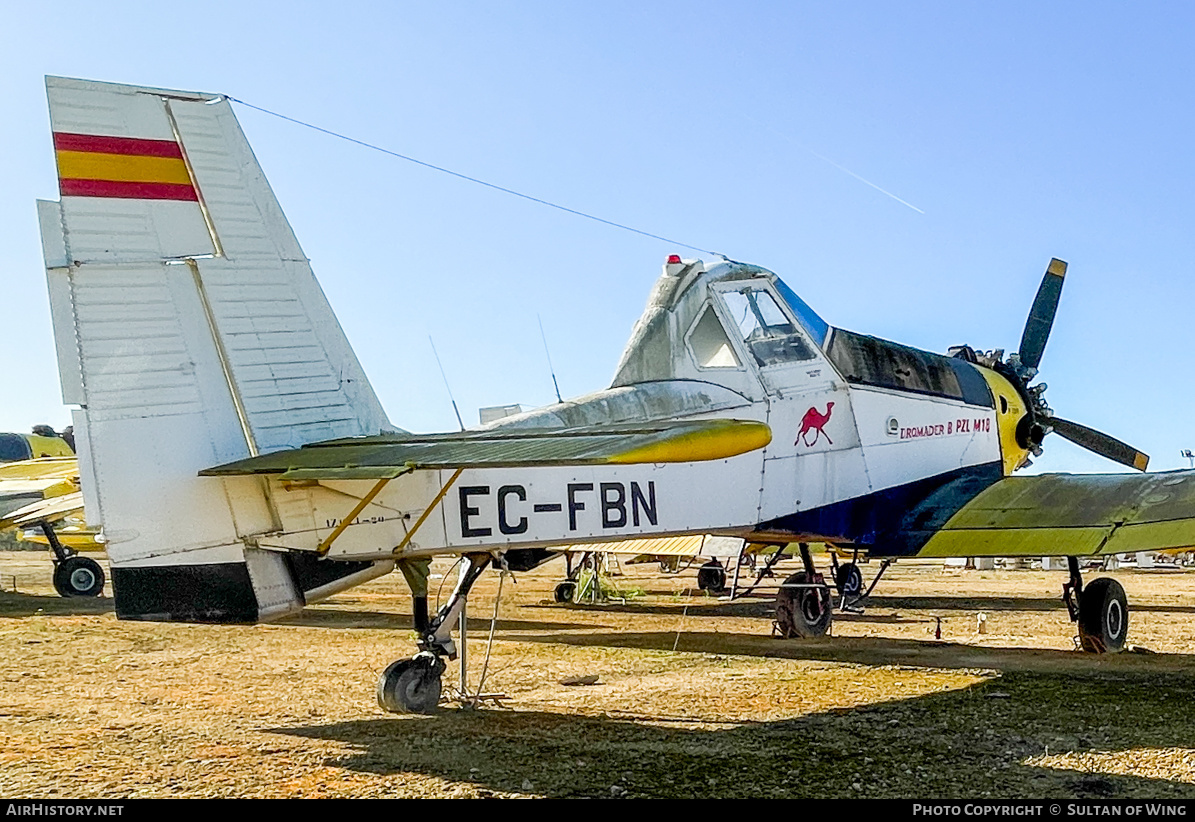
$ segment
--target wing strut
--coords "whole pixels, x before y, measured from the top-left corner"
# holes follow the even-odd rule
[[[369,492],[364,496],[347,516],[343,518],[331,534],[322,541],[317,547],[317,553],[321,556],[326,556],[332,544],[389,482],[391,478],[384,478],[378,481]]]
[[[433,511],[440,503],[451,487],[463,472],[464,468],[458,468],[444,485],[400,543],[394,550],[394,554],[398,555],[410,542],[416,533]]]

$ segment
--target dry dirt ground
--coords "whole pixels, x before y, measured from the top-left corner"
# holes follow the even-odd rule
[[[584,606],[554,604],[550,592],[564,570],[558,561],[504,583],[484,690],[508,697],[499,707],[446,707],[434,716],[390,716],[375,706],[375,677],[391,660],[412,653],[409,600],[399,574],[347,592],[277,625],[215,626],[117,622],[109,600],[60,600],[50,586],[50,563],[42,554],[2,553],[0,571],[0,797],[461,797],[488,796],[609,797],[1195,797],[1195,571],[1115,571],[1132,603],[1130,641],[1150,651],[1098,657],[1077,653],[1059,595],[1063,572],[946,570],[940,563],[894,565],[862,615],[837,615],[832,636],[809,641],[772,639],[770,600],[719,602],[695,590],[695,573],[665,574],[653,565],[626,568],[615,584],[638,594],[624,603]],[[471,687],[481,672],[499,578],[487,572],[470,603]],[[593,686],[565,686],[562,679],[597,676]],[[977,633],[978,612],[987,613],[987,633]],[[452,663],[445,684],[458,685],[458,668]],[[433,571],[455,578],[446,562]]]

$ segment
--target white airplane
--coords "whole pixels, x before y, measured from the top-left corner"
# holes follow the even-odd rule
[[[1076,557],[1182,547],[1195,543],[1195,473],[1011,476],[1052,432],[1142,471],[1148,458],[1117,440],[1053,415],[1035,378],[1057,305],[1066,264],[1050,262],[1016,355],[957,348],[942,356],[830,326],[771,271],[738,262],[668,258],[607,389],[463,432],[415,436],[390,425],[223,96],[48,77],[47,83],[61,197],[38,203],[64,401],[73,406],[87,523],[103,526],[119,618],[246,623],[294,614],[307,603],[399,567],[412,587],[420,653],[390,665],[378,682],[379,703],[388,710],[430,711],[439,701],[444,658],[456,653],[450,631],[472,585],[488,564],[526,570],[553,555],[553,546],[702,533],[775,545],[814,539],[877,557],[1056,555],[1071,558],[1064,595],[1087,650],[1119,650],[1126,642],[1128,613],[1123,588],[1110,577],[1083,583]],[[804,570],[790,577],[777,599],[777,621],[787,634],[824,634],[831,617],[828,585],[804,550]],[[450,601],[434,617],[427,614],[427,562],[442,554],[464,556],[464,570]]]

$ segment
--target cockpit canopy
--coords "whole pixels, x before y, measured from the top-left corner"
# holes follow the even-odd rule
[[[682,266],[666,266],[633,333],[616,372],[612,387],[649,381],[675,379],[705,379],[723,383],[711,373],[745,369],[740,351],[750,357],[757,368],[816,359],[830,327],[773,273],[759,267],[738,263],[717,263],[707,270],[700,261],[684,261]]]
[[[992,407],[992,396],[979,369],[962,360],[831,327],[775,274],[757,266],[725,261],[706,267],[698,260],[667,263],[618,365],[612,388],[664,380],[694,380],[717,383],[752,399],[760,399],[768,384],[783,381],[785,367],[805,364],[827,377],[833,372],[848,383],[956,399],[969,404]]]

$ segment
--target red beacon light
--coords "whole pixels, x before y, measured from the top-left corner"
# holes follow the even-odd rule
[[[665,275],[674,277],[679,276],[686,267],[679,254],[672,254],[667,257],[665,265],[663,267]]]

